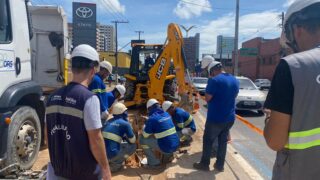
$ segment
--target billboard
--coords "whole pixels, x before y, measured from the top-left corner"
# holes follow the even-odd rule
[[[73,45],[74,47],[80,44],[87,44],[95,48],[96,48],[96,18],[96,4],[88,3],[73,2]]]

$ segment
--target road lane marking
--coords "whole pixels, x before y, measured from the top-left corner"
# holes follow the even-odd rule
[[[236,152],[235,148],[230,144],[229,143],[227,150],[228,152],[239,164],[248,175],[251,179],[258,180],[263,179],[261,175],[239,154],[234,154],[234,152]],[[205,122],[206,120],[206,119],[203,114],[199,112],[198,115],[199,119]]]

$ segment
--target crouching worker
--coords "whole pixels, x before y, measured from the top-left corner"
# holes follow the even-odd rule
[[[172,117],[173,122],[175,126],[177,132],[180,138],[181,144],[182,145],[189,146],[192,141],[192,137],[191,137],[196,131],[196,127],[192,116],[187,112],[181,108],[175,107],[172,102],[168,101],[164,101],[162,105],[162,107],[164,111],[169,113]]]
[[[108,120],[105,125],[103,129],[103,136],[105,140],[106,150],[107,148],[107,155],[109,162],[111,172],[116,172],[122,169],[124,161],[135,152],[136,148],[136,138],[134,134],[133,130],[128,120],[128,113],[127,109],[125,105],[121,103],[116,103],[112,109],[113,118]]]
[[[142,136],[140,136],[140,143],[142,147],[147,158],[147,164],[146,168],[157,168],[161,166],[161,160],[157,159],[153,151],[156,150],[160,151],[162,154],[162,162],[165,163],[173,161],[173,152],[175,152],[179,146],[179,138],[176,132],[176,130],[171,117],[168,113],[164,112],[161,108],[158,101],[155,99],[150,99],[147,103],[147,108],[149,116],[146,122],[144,127]]]

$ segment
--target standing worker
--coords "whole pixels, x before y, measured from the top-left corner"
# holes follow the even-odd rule
[[[265,108],[270,109],[271,114],[267,114],[264,136],[268,145],[272,150],[277,151],[277,155],[274,166],[273,173],[273,179],[277,180],[284,179],[296,180],[305,179],[317,179],[320,175],[319,167],[320,161],[320,145],[319,141],[320,131],[320,112],[319,110],[320,104],[320,16],[320,0],[303,0],[296,1],[289,7],[284,20],[284,33],[281,39],[286,41],[286,44],[290,46],[295,53],[281,59],[276,69],[272,82],[272,84],[265,103]]]
[[[100,103],[101,118],[104,120],[106,120],[107,119],[109,114],[108,109],[108,102],[107,98],[106,87],[104,83],[104,81],[112,72],[112,65],[107,61],[104,61],[100,62],[100,71],[97,73],[95,75],[93,79],[88,88],[91,91],[98,96]]]
[[[187,112],[184,110],[180,108],[175,107],[172,102],[168,101],[164,101],[162,105],[163,110],[171,115],[173,122],[175,125],[176,130],[180,138],[182,144],[185,145],[190,145],[192,138],[191,136],[196,132],[196,128],[193,117]]]
[[[113,118],[108,120],[106,124],[103,129],[103,137],[105,138],[105,142],[109,161],[111,172],[116,172],[122,169],[124,161],[135,152],[136,148],[136,138],[130,123],[128,121],[128,113],[127,109],[125,105],[121,103],[117,103],[112,107]],[[125,142],[122,141],[125,140]]]
[[[46,110],[46,129],[50,159],[51,163],[48,164],[48,179],[104,179],[110,180],[111,176],[101,129],[102,125],[100,120],[99,99],[91,92],[87,88],[95,74],[95,70],[99,67],[99,56],[96,50],[90,46],[82,44],[76,47],[72,53],[72,66],[73,80],[66,86],[58,90],[49,97]]]
[[[214,167],[216,170],[221,172],[224,171],[224,166],[227,147],[228,136],[230,128],[233,126],[235,118],[235,100],[238,94],[239,90],[239,82],[234,76],[223,71],[221,63],[217,61],[210,62],[208,69],[211,77],[208,81],[208,84],[206,88],[206,93],[205,97],[208,104],[207,118],[203,138],[203,151],[201,161],[198,163],[194,163],[193,167],[197,169],[202,170],[208,171],[210,163],[210,155],[212,151],[213,145],[214,140],[218,137],[218,144],[217,159]]]
[[[147,158],[148,168],[156,168],[161,166],[161,163],[159,159],[157,159],[153,151],[154,150],[160,150],[163,156],[163,161],[164,163],[172,161],[173,156],[173,152],[175,152],[179,146],[179,138],[176,132],[175,127],[173,123],[170,115],[162,110],[159,103],[156,99],[149,99],[147,103],[147,108],[149,117],[145,123],[142,136],[140,136],[140,143],[142,147]]]

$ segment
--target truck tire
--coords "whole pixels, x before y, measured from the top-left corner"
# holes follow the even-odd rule
[[[7,157],[6,164],[9,165],[16,163],[19,165],[20,169],[30,169],[33,165],[37,159],[40,147],[41,141],[41,128],[40,121],[36,112],[33,108],[27,106],[23,106],[14,112],[13,116],[11,117],[12,121],[9,126],[8,143]]]

